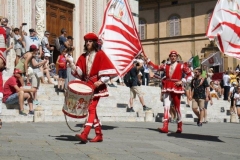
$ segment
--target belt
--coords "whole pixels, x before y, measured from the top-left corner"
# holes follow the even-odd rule
[[[176,79],[164,79],[166,80],[176,82],[180,81],[182,80]]]

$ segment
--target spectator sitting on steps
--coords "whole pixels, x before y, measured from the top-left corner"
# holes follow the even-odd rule
[[[10,105],[19,104],[20,108],[19,114],[22,115],[26,116],[28,114],[24,113],[24,109],[23,104],[24,106],[24,100],[26,100],[28,101],[29,109],[29,114],[32,115],[34,114],[33,107],[33,102],[32,93],[30,92],[35,92],[35,90],[33,89],[28,89],[22,88],[22,85],[20,81],[22,74],[21,70],[17,69],[14,69],[13,76],[8,79],[5,83],[4,85],[3,98],[3,103]]]

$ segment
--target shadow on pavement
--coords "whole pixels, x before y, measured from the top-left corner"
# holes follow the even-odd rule
[[[193,123],[195,124],[191,123],[186,123],[188,124],[184,123],[183,126],[186,125],[197,126],[197,124]],[[177,124],[177,123],[176,122],[176,124]]]
[[[154,131],[159,132],[159,129],[157,127],[156,129],[152,128],[145,128],[151,131]]]
[[[75,136],[71,135],[61,135],[59,136],[52,136],[50,137],[55,137],[56,140],[67,141],[80,141],[78,140],[77,140]],[[49,136],[50,136],[50,135],[49,134]]]
[[[198,140],[210,141],[217,142],[223,142],[225,141],[221,141],[218,137],[219,136],[204,135],[195,134],[183,133],[179,134],[177,133],[171,133],[167,134],[167,136],[172,137],[187,139]]]
[[[77,144],[86,144],[86,143],[79,141],[76,137],[71,135],[67,135],[53,136],[50,135],[48,136],[55,137],[56,140],[65,141],[75,141],[80,143],[74,143]],[[88,140],[91,140],[89,137]]]
[[[105,125],[101,126],[102,130],[113,130],[114,128],[118,128],[120,127],[112,126]],[[81,127],[82,129],[83,125],[84,124],[76,124],[75,128],[76,127]]]

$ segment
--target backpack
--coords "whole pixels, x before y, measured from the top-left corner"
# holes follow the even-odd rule
[[[55,40],[55,48],[59,51],[60,51],[60,47],[61,47],[59,42],[59,38],[58,36]]]
[[[132,82],[130,72],[129,70],[126,75],[125,75],[123,79],[126,86],[129,87],[133,84],[131,84]]]
[[[234,98],[234,94],[237,93],[237,87],[234,87],[232,94],[231,93],[231,98]]]
[[[222,87],[224,85],[223,78],[220,82],[220,86]]]

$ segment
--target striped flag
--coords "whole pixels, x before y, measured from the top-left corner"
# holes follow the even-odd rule
[[[209,24],[206,35],[208,36],[210,40],[214,38],[218,46],[219,50],[229,56],[234,57],[240,59],[240,0],[218,0],[211,18]]]
[[[106,54],[112,62],[119,75],[120,76],[124,75],[130,68],[131,70],[133,60],[138,54],[142,53],[142,47],[135,24],[133,18],[129,5],[127,0],[111,0],[108,4],[105,10],[103,22],[102,26],[99,33],[99,38],[103,41],[102,49]]]

